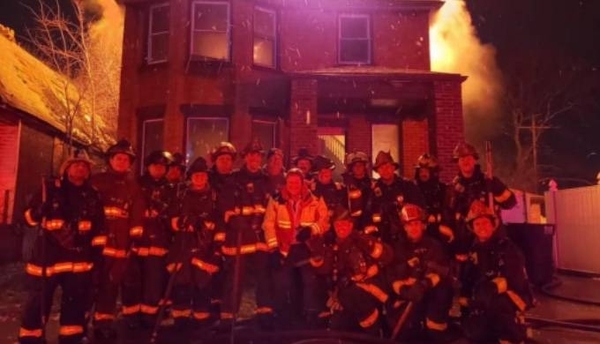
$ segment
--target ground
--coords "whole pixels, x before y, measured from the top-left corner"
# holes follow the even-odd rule
[[[0,267],[0,333],[0,344],[16,343],[20,320],[20,314],[26,299],[25,287],[27,282],[22,263],[4,265]],[[576,321],[581,324],[600,326],[600,306],[596,305],[576,303],[550,297],[537,291],[536,296],[539,304],[527,314],[533,320],[539,318],[564,321]],[[600,332],[577,330],[554,326],[541,326],[535,321],[532,342],[552,344],[557,343],[582,344],[593,343],[600,343]],[[573,298],[585,298],[600,304],[600,281],[591,279],[560,275],[561,285],[553,290],[560,295]],[[276,343],[339,343],[334,333],[325,332],[317,334],[318,340],[309,340],[301,335],[295,336],[281,336],[275,339],[271,338],[263,342]],[[56,343],[58,324],[58,316],[57,309],[55,306],[50,317],[47,332],[48,344]],[[141,333],[133,337],[129,337],[122,343],[134,343],[138,344],[148,342],[148,333]],[[163,339],[158,342],[181,342],[180,333],[164,331]],[[230,341],[228,336],[208,341],[197,339],[187,341],[195,343],[221,342]],[[246,316],[249,312],[253,305],[251,298],[245,297],[243,309]],[[365,338],[361,337],[344,339],[342,343],[366,343]],[[244,336],[243,328],[237,338],[241,340]],[[201,338],[197,333],[193,338]],[[61,295],[56,295],[56,302]]]

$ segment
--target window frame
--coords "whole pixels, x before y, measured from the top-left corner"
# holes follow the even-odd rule
[[[277,54],[278,48],[278,31],[277,27],[278,23],[277,12],[276,10],[260,6],[255,6],[253,10],[253,43],[252,47],[253,65],[264,68],[274,69],[278,68]],[[256,37],[266,40],[272,40],[273,44],[272,59],[273,57],[273,66],[265,65],[256,62],[254,58],[254,46]],[[272,37],[267,37],[256,32],[255,28],[256,10],[272,14],[273,16],[273,33]]]
[[[231,29],[232,24],[231,21],[231,3],[227,1],[195,0],[191,2],[191,15],[189,54],[190,59],[212,61],[218,61],[231,62],[232,52]],[[222,33],[222,31],[196,30],[195,11],[197,5],[204,5],[202,4],[219,5],[227,6],[227,28],[226,32],[227,46],[227,56],[225,59],[221,59],[200,55],[194,53],[194,33],[199,32]]]
[[[167,53],[164,59],[152,59],[152,38],[155,36],[165,34],[170,35],[170,26],[167,31],[156,32],[152,32],[152,27],[154,19],[154,10],[165,7],[168,8],[168,18],[170,23],[170,4],[167,2],[163,3],[157,4],[149,6],[149,13],[147,45],[146,58],[146,63],[149,65],[161,63],[168,62],[168,48]]]
[[[368,65],[372,64],[372,53],[373,31],[371,25],[371,16],[368,14],[338,14],[338,52],[337,56],[338,64],[345,65]],[[342,41],[367,41],[367,61],[342,61]],[[356,19],[366,19],[367,37],[365,38],[342,38],[342,20],[347,18]]]
[[[278,145],[277,146],[278,136],[277,138],[278,129],[277,124],[278,126],[278,121],[274,119],[275,120],[271,120],[259,119],[253,118],[251,122],[252,126],[252,136],[255,137],[254,128],[254,123],[265,124],[272,125],[272,142],[270,143],[271,147],[277,147]],[[263,145],[266,142],[262,142]]]
[[[146,123],[153,122],[162,122],[163,128],[163,140],[164,138],[164,130],[165,120],[162,116],[157,118],[150,118],[142,119],[141,122],[142,130],[140,150],[141,151],[141,155],[144,159],[147,155],[151,153],[145,151],[146,145]],[[144,172],[144,168],[145,168],[142,163],[140,166],[140,173],[143,174]],[[163,145],[162,143],[161,146]]]
[[[227,126],[227,130],[225,139],[220,141],[225,141],[229,142],[230,138],[231,126],[230,128],[231,121],[230,117],[226,116],[207,116],[195,115],[185,116],[185,126],[184,149],[184,154],[187,161],[192,161],[198,157],[192,157],[188,155],[189,149],[188,145],[190,137],[190,122],[193,120],[224,120]],[[205,158],[206,156],[201,156]]]

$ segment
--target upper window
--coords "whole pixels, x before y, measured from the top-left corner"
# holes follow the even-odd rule
[[[256,7],[254,10],[253,34],[254,32],[253,51],[253,61],[255,65],[274,68],[276,67],[276,15],[274,11]]]
[[[339,20],[339,41],[338,62],[344,64],[371,64],[371,36],[370,19],[368,15],[340,15]]]
[[[208,1],[197,1],[193,3],[192,12],[191,52],[192,57],[196,57],[228,61],[230,58],[230,29],[229,14],[230,10],[228,2]]]
[[[149,20],[147,62],[151,63],[167,62],[169,33],[169,4],[158,4],[150,7]]]

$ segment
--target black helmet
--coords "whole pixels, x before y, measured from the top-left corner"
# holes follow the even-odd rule
[[[334,170],[336,167],[335,163],[330,159],[324,156],[320,155],[319,154],[313,161],[312,169],[313,173],[318,173],[322,170],[325,169]]]
[[[107,158],[111,158],[115,155],[119,153],[125,154],[129,156],[133,162],[134,159],[135,161],[136,155],[131,144],[128,140],[124,139],[121,139],[114,145],[108,148],[107,152],[106,153]]]
[[[292,164],[297,167],[298,162],[301,160],[306,160],[310,161],[311,165],[313,163],[314,157],[311,155],[306,147],[301,147],[298,151],[297,155],[292,158]]]
[[[479,156],[474,146],[466,142],[461,142],[454,148],[453,153],[453,160],[457,162],[459,158],[471,155],[475,160],[479,159]]]
[[[200,172],[206,172],[208,171],[208,167],[207,162],[204,158],[200,157],[196,158],[189,167],[187,172],[187,176],[188,180],[190,178],[192,174]]]
[[[254,139],[253,141],[246,145],[246,146],[242,152],[242,157],[243,157],[250,153],[255,153],[264,154],[264,149],[262,145],[258,139]]]
[[[172,155],[172,160],[169,166],[174,166],[179,167],[185,171],[186,165],[185,157],[180,153],[175,153],[173,154]]]
[[[145,158],[144,162],[144,166],[148,166],[152,164],[161,164],[167,166],[171,164],[173,160],[173,156],[169,152],[160,150],[157,150],[152,152]]]
[[[218,146],[213,149],[211,153],[211,159],[213,163],[217,160],[218,157],[225,154],[229,155],[234,159],[235,159],[237,152],[235,146],[229,142],[221,142]]]

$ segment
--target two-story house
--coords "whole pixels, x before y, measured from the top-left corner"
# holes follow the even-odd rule
[[[184,152],[189,160],[205,155],[219,142],[227,139],[240,148],[257,136],[266,147],[277,146],[292,156],[304,145],[313,154],[324,153],[340,162],[345,152],[360,150],[374,156],[379,149],[390,150],[399,161],[404,174],[411,175],[417,156],[428,151],[441,157],[442,165],[449,166],[452,147],[464,137],[460,84],[466,79],[462,75],[431,72],[430,66],[429,39],[430,12],[442,5],[443,1],[431,0],[122,0],[126,7],[119,127],[119,135],[136,141],[142,156],[155,148]],[[446,167],[444,176],[449,177],[455,169]]]

